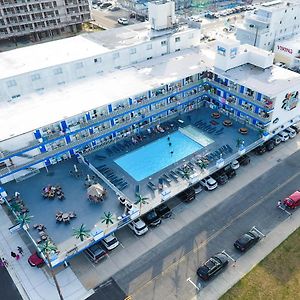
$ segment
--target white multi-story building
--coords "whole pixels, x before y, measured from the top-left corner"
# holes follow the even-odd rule
[[[160,99],[164,107],[172,106],[169,113],[164,111],[159,114],[151,104],[157,95],[174,93],[172,86],[176,86],[182,90],[192,80],[198,86],[190,100],[190,91],[180,97],[194,103],[192,107],[197,108],[201,104],[201,100],[210,102],[226,113],[233,115],[272,135],[282,127],[287,126],[290,120],[295,121],[298,115],[298,110],[280,108],[286,101],[293,102],[292,107],[297,106],[300,75],[272,65],[273,54],[249,45],[240,46],[238,42],[227,40],[217,42],[216,50],[203,48],[199,43],[201,30],[177,25],[174,10],[174,2],[149,3],[149,15],[150,23],[146,22],[113,30],[78,36],[1,53],[0,78],[0,127],[6,129],[1,131],[0,140],[0,178],[3,183],[32,171],[32,167],[39,168],[56,161],[59,157],[72,155],[78,150],[101,143],[111,134],[111,140],[117,137],[126,135],[135,129],[141,115],[145,116],[142,125],[154,123],[162,117],[166,118],[175,111],[170,97]],[[130,112],[124,118],[124,111],[144,102],[150,103],[134,114]],[[184,110],[186,103],[179,101],[176,111]],[[122,117],[117,117],[119,108],[122,112]],[[117,132],[122,123],[122,132]],[[159,104],[156,108],[161,111]]]
[[[281,41],[277,41],[275,44],[274,50],[275,56],[275,62],[278,63],[284,63],[288,68],[297,70],[298,72],[300,69],[300,37],[299,35],[290,39]]]
[[[254,11],[246,13],[243,24],[237,27],[236,38],[243,44],[249,44],[267,50],[273,50],[275,42],[284,40],[300,33],[300,2],[297,0],[285,2],[285,1],[276,0],[271,2],[263,3]]]
[[[54,1],[50,0],[33,1],[27,0],[0,0],[0,40],[7,39],[16,39],[19,37],[28,36],[33,40],[39,40],[45,37],[50,37],[59,35],[63,32],[76,32],[81,28],[81,24],[90,20],[91,19],[89,1],[87,0],[58,0]]]
[[[254,137],[247,151],[299,120],[299,98],[300,74],[273,65],[274,54],[250,45],[242,45],[236,40],[225,39],[217,41],[214,47],[207,44],[200,44],[200,30],[178,25],[175,17],[174,2],[149,3],[149,22],[142,23],[102,32],[95,33],[9,51],[0,54],[0,128],[6,128],[0,131],[0,181],[2,185],[11,181],[24,179],[51,165],[78,154],[84,154],[97,149],[109,147],[116,142],[155,128],[160,124],[172,120],[179,123],[186,114],[199,115],[212,112],[208,107],[242,123],[252,129],[262,131],[261,136],[252,131]],[[74,248],[73,239],[69,245],[64,244],[59,253],[53,257],[52,265],[57,265],[104,236],[130,222],[130,218],[120,219],[103,232],[102,223],[93,224],[92,237]],[[134,216],[142,214],[174,196],[211,173],[218,167],[214,164],[207,172],[195,172],[192,181],[182,180],[168,187],[168,191],[157,192],[144,210],[135,207]],[[118,195],[122,195],[122,191],[98,172],[82,155],[83,160]],[[237,149],[233,156],[229,156],[227,164],[242,154]],[[141,180],[132,178],[131,184],[139,184]],[[6,191],[0,185],[0,196]]]

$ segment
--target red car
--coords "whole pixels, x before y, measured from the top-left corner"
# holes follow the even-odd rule
[[[283,203],[285,203],[283,204],[289,208],[294,209],[299,206],[300,206],[300,191],[296,191],[288,197],[284,199]]]
[[[31,265],[29,266],[41,268],[45,263],[43,259],[41,257],[38,252],[34,252],[28,259],[28,263]]]

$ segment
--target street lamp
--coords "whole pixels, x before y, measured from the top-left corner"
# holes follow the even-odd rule
[[[258,34],[258,30],[259,28],[253,24],[250,24],[249,27],[252,28],[256,28],[256,31],[255,38],[253,46],[256,46],[256,43]]]

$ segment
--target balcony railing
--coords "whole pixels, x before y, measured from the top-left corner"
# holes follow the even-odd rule
[[[240,98],[243,98],[251,103],[252,103],[267,111],[272,110],[274,107],[274,102],[273,104],[270,108],[270,106],[266,106],[262,101],[259,101],[252,97],[239,92],[240,91],[236,91],[235,89],[225,85],[223,85],[211,79],[207,79],[208,82],[213,86],[219,87],[222,89],[226,89],[226,92],[228,92],[233,95]]]
[[[172,102],[156,110],[150,111],[144,114],[142,119],[139,115],[137,118],[133,119],[127,121],[113,126],[99,132],[91,134],[85,137],[78,140],[75,140],[67,144],[50,151],[39,154],[33,157],[33,158],[30,162],[19,165],[15,165],[10,167],[10,172],[5,169],[0,170],[0,176],[2,177],[9,174],[9,173],[18,171],[24,169],[26,166],[29,167],[44,161],[44,160],[59,154],[62,154],[80,145],[86,144],[96,139],[102,138],[110,134],[111,134],[119,129],[124,129],[144,121],[150,117],[158,114],[164,111],[170,110],[177,107],[178,103]],[[200,97],[203,93],[199,93],[190,96],[182,100],[183,104],[190,101],[196,97]],[[140,120],[137,119],[140,117]]]

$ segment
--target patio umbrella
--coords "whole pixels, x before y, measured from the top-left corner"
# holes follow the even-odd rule
[[[97,197],[101,197],[105,194],[105,190],[98,182],[97,184],[91,185],[87,190],[88,196]]]

